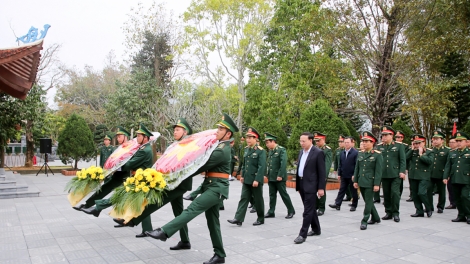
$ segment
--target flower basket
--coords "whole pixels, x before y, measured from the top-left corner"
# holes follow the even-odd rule
[[[165,188],[167,185],[164,175],[154,169],[149,168],[144,170],[138,169],[133,177],[127,178],[124,184],[116,189],[110,200],[114,207],[110,213],[111,217],[124,219],[126,223],[135,217],[141,215],[147,204],[161,204]]]
[[[68,199],[71,205],[74,206],[78,204],[84,197],[94,190],[98,191],[100,187],[100,183],[102,182],[104,178],[103,169],[99,167],[92,166],[87,169],[83,169],[76,172],[76,176],[69,181],[66,185],[65,189],[68,193]]]

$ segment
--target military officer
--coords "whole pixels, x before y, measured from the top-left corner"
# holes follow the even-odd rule
[[[449,153],[444,172],[443,181],[446,184],[451,183],[458,212],[457,218],[452,220],[452,222],[466,222],[470,225],[470,151],[465,142],[470,139],[466,133],[457,131],[455,138],[457,146],[456,150]]]
[[[438,131],[433,131],[432,144],[433,146],[432,151],[434,156],[434,160],[431,169],[431,180],[428,191],[428,199],[431,204],[431,208],[434,212],[433,193],[434,186],[436,186],[438,194],[437,213],[442,213],[445,207],[446,193],[446,187],[442,180],[445,166],[450,149],[451,148],[443,146],[445,136],[442,132]]]
[[[121,168],[112,175],[107,177],[104,181],[103,185],[101,187],[99,192],[96,192],[87,199],[85,203],[78,206],[72,207],[76,210],[81,211],[84,209],[89,208],[95,205],[95,201],[102,199],[117,187],[121,185],[126,178],[130,176],[130,171],[126,171]],[[130,133],[121,126],[117,126],[116,138],[119,145],[126,143],[130,134]]]
[[[267,162],[267,175],[269,188],[270,204],[270,208],[264,218],[270,218],[275,217],[275,211],[277,196],[278,191],[284,203],[287,208],[287,214],[286,219],[289,219],[293,217],[295,213],[295,210],[292,204],[290,197],[286,191],[287,169],[287,152],[285,148],[277,144],[277,137],[274,135],[267,132],[264,134],[265,138],[265,143],[269,150]]]
[[[315,145],[323,151],[325,155],[325,168],[326,174],[325,179],[327,179],[329,174],[332,163],[332,151],[330,147],[326,145],[326,134],[323,134],[319,132],[315,132],[313,133],[314,137]],[[318,211],[317,212],[318,216],[319,216],[323,215],[325,211],[326,197],[326,191],[325,193],[322,197],[317,199],[317,207]]]
[[[333,159],[334,161],[334,174],[338,175],[337,174],[338,168],[340,164],[340,157],[341,151],[345,150],[344,149],[344,140],[345,136],[341,135],[339,135],[338,142],[339,147],[335,150],[335,154]],[[346,190],[346,195],[343,201],[351,201],[352,197],[352,195],[349,187]]]
[[[362,136],[361,140],[364,150],[359,151],[354,173],[354,186],[357,190],[359,188],[365,203],[365,206],[360,227],[361,230],[366,230],[368,224],[381,223],[380,217],[375,207],[373,199],[373,193],[379,191],[382,173],[383,157],[379,151],[373,149],[374,145],[377,141],[377,139],[370,131],[364,131],[361,136]]]
[[[104,145],[100,148],[100,167],[103,168],[105,163],[108,158],[113,152],[115,149],[114,147],[110,145],[112,137],[107,133],[104,138],[103,141]]]
[[[377,145],[376,149],[380,151],[383,157],[382,186],[384,198],[384,203],[386,215],[381,220],[387,220],[392,219],[396,222],[400,221],[399,213],[400,201],[400,187],[401,181],[405,178],[406,166],[406,158],[403,144],[396,143],[392,140],[396,130],[389,126],[384,126],[381,128],[382,142]]]
[[[137,136],[137,143],[141,145],[137,152],[132,156],[133,157],[120,168],[124,171],[131,171],[133,174],[138,168],[142,169],[151,168],[153,164],[153,152],[150,144],[148,144],[150,138],[153,134],[142,124],[140,124],[139,128],[136,132]],[[101,199],[99,200],[95,200],[96,206],[84,209],[82,209],[83,212],[94,215],[96,218],[101,212],[101,211],[113,205],[112,204],[109,199]],[[136,235],[137,238],[147,237],[144,232],[153,230],[150,215],[142,223],[142,230],[141,234]],[[120,226],[114,226],[117,227],[122,227]]]
[[[402,131],[396,129],[395,140],[396,143],[400,143],[404,145],[404,149],[405,153],[410,149],[410,147],[407,143],[403,142],[405,135]],[[400,197],[402,196],[403,190],[404,180],[403,178],[400,187]],[[412,201],[411,188],[410,188],[410,192],[409,199],[408,199],[405,201],[410,202]],[[408,167],[409,167],[409,163],[407,160],[406,165],[406,167],[407,169],[405,173],[405,175],[407,175]],[[409,177],[408,180],[409,182]],[[408,185],[410,186],[410,184]]]
[[[444,208],[446,209],[456,209],[457,207],[455,201],[452,186],[451,182],[447,184],[447,187],[449,199],[450,204],[449,205]],[[457,149],[457,145],[455,140],[455,136],[451,136],[449,140],[449,146],[450,150],[449,154],[450,156],[450,152],[454,151]]]
[[[434,155],[432,150],[425,147],[426,138],[422,135],[416,133],[413,137],[412,147],[408,150],[406,155],[408,160],[410,161],[409,174],[410,182],[412,189],[413,200],[416,210],[415,214],[412,214],[411,217],[424,217],[424,212],[426,212],[428,218],[432,216],[432,202],[429,201],[428,192],[431,176],[431,172],[434,159]],[[424,204],[424,210],[422,209]]]
[[[148,205],[141,215],[135,218],[131,219],[128,223],[124,224],[124,220],[120,219],[112,219],[117,223],[124,226],[128,226],[132,227],[141,223],[144,225],[146,220],[154,212],[158,210],[166,204],[171,203],[173,213],[175,217],[179,216],[183,211],[183,195],[186,191],[190,191],[192,188],[192,177],[189,177],[181,182],[176,188],[170,191],[166,191],[161,204],[156,204]],[[173,137],[175,141],[181,141],[189,135],[192,134],[192,130],[187,121],[183,118],[179,118],[177,122],[173,127]],[[191,245],[189,239],[188,229],[187,225],[183,225],[179,231],[181,240],[174,246],[169,248],[172,250],[180,250],[191,249]]]
[[[247,147],[245,147],[244,160],[241,170],[241,182],[243,182],[240,200],[238,206],[235,216],[233,220],[228,220],[229,223],[241,226],[244,221],[248,204],[252,195],[254,198],[254,207],[258,216],[253,225],[260,225],[264,224],[264,207],[263,190],[264,176],[266,172],[266,151],[257,144],[257,139],[259,139],[259,134],[253,127],[249,127],[246,135]]]
[[[219,208],[220,200],[228,199],[229,185],[228,179],[230,170],[230,161],[231,153],[229,140],[238,129],[233,121],[228,115],[224,114],[222,119],[218,124],[217,138],[220,142],[216,149],[214,150],[209,159],[193,176],[202,172],[206,172],[201,195],[194,200],[183,212],[183,213],[163,226],[151,232],[146,233],[153,238],[165,241],[194,218],[203,212],[205,212],[207,222],[214,251],[214,256],[203,264],[225,263],[226,254],[224,250],[223,245],[219,219]]]

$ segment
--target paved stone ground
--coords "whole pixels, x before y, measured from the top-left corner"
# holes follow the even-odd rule
[[[325,215],[321,216],[322,235],[318,237],[308,237],[306,242],[300,245],[293,244],[301,225],[302,205],[299,195],[292,189],[288,189],[297,213],[292,219],[285,219],[286,209],[279,197],[275,218],[266,220],[264,225],[258,226],[251,225],[256,219],[255,214],[248,213],[244,225],[240,227],[229,224],[226,220],[234,217],[241,189],[241,182],[233,181],[230,188],[231,199],[225,201],[225,211],[221,211],[221,225],[225,249],[227,254],[226,263],[341,263],[469,263],[470,255],[470,226],[465,223],[452,223],[450,220],[456,217],[456,210],[447,210],[442,214],[435,214],[430,218],[414,219],[408,216],[414,212],[413,204],[404,201],[408,194],[406,189],[401,202],[401,222],[385,221],[377,225],[370,225],[366,231],[359,230],[360,221],[364,204],[360,199],[357,212],[350,212],[346,202],[340,211],[327,208]],[[0,263],[201,263],[211,257],[213,253],[204,215],[199,216],[189,223],[189,227],[192,250],[170,251],[169,247],[174,245],[180,240],[177,234],[165,242],[149,238],[135,238],[135,234],[141,233],[140,226],[132,228],[113,228],[114,221],[107,215],[109,209],[104,211],[98,218],[73,210],[70,206],[63,190],[65,184],[70,178],[58,174],[46,176],[42,174],[20,176],[29,184],[41,191],[40,197],[0,200]],[[152,221],[154,229],[161,226],[173,218],[171,206],[167,205],[152,215]],[[327,203],[332,203],[338,190],[327,191]],[[265,204],[268,205],[268,186],[264,185]],[[202,177],[195,177],[194,190],[202,181]],[[384,215],[383,205],[377,205],[380,216]]]

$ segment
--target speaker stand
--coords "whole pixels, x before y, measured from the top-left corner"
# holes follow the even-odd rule
[[[49,167],[49,170],[52,174],[53,176],[54,174],[48,164],[48,155],[46,152],[45,155],[44,163],[40,169],[37,173],[36,175],[37,177],[39,173],[40,173],[43,168],[45,169],[45,173],[48,178],[48,170],[47,170]]]

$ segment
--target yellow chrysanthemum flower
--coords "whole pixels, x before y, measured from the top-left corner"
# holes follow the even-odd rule
[[[137,173],[135,177],[138,179],[136,180],[142,181],[143,179],[143,175],[141,174],[137,175]]]
[[[126,192],[129,192],[130,191],[130,187],[128,185],[126,188]]]
[[[150,185],[151,188],[155,188],[156,186],[156,182],[151,182]]]
[[[126,186],[129,184],[126,182],[124,182],[123,185]]]
[[[135,179],[134,177],[130,177],[128,178],[129,182],[130,183],[134,183]]]
[[[146,177],[146,181],[148,182],[152,182],[153,181],[153,177],[150,175]]]
[[[166,183],[167,182],[163,181],[159,183],[159,188],[163,189],[164,188],[166,187]]]
[[[137,180],[135,180],[134,184],[137,186],[141,183]]]
[[[104,175],[102,173],[99,177],[100,180],[103,180],[104,179]]]
[[[96,174],[91,174],[91,179],[95,179],[96,178]]]
[[[140,168],[136,170],[136,175],[142,174],[143,173],[143,169]]]
[[[140,187],[136,187],[134,191],[137,192],[138,192],[142,189]]]
[[[149,187],[145,186],[143,188],[142,186],[142,191],[145,193],[149,192],[150,188],[149,190]]]

